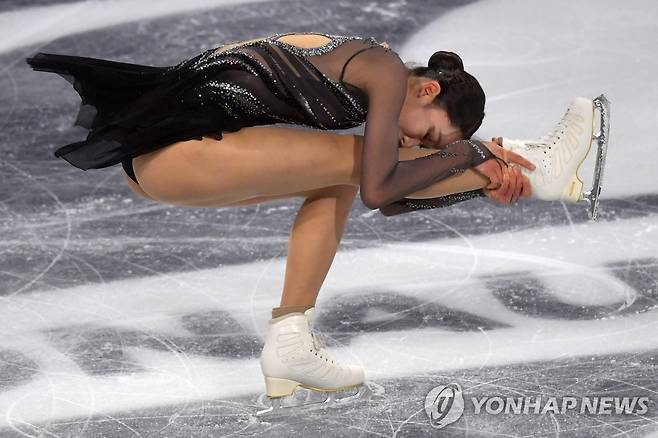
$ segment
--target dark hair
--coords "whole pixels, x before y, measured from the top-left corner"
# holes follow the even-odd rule
[[[427,68],[423,66],[411,68],[411,73],[416,76],[429,78],[438,81],[441,87],[441,91],[435,101],[437,105],[445,110],[452,124],[459,128],[466,139],[470,139],[480,126],[484,117],[485,94],[477,80],[464,69],[462,60],[455,52],[437,51],[430,57]]]

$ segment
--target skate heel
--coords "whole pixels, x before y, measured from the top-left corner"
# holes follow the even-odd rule
[[[562,197],[570,200],[575,203],[580,201],[582,198],[582,192],[583,182],[575,175],[568,185],[564,192]]]
[[[265,376],[265,380],[266,388],[266,393],[268,397],[279,397],[291,395],[294,391],[296,387],[300,385],[300,383],[292,380],[270,377]]]

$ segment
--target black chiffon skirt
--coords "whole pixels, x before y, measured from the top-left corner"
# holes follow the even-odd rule
[[[240,128],[222,127],[222,121],[210,112],[184,104],[182,97],[186,91],[186,66],[195,61],[197,56],[175,66],[159,67],[113,61],[95,58],[39,52],[25,61],[35,70],[56,73],[71,83],[81,98],[81,102],[75,124],[89,130],[86,140],[58,147],[54,155],[83,170],[103,168],[120,163],[132,179],[136,181],[131,162],[134,157],[183,140],[200,139],[205,136],[221,139],[221,130],[235,130]]]

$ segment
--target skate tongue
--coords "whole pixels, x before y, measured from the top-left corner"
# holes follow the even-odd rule
[[[309,327],[311,327],[312,329],[314,319],[315,307],[310,307],[312,308],[307,309],[304,313],[308,321]]]
[[[304,312],[305,316],[306,316],[313,341],[314,347],[318,350],[322,349],[322,344],[317,333],[314,332],[313,327],[314,320],[315,314],[315,307],[311,307]]]

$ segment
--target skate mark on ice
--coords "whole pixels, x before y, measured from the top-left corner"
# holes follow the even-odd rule
[[[262,340],[245,329],[225,311],[213,310],[174,316],[188,333],[166,334],[153,330],[145,331],[90,325],[71,325],[45,332],[53,346],[79,365],[88,375],[125,374],[143,370],[139,363],[126,352],[127,347],[138,349],[223,358],[257,358],[262,348]],[[354,337],[370,333],[428,328],[438,328],[455,332],[486,331],[511,327],[503,318],[492,319],[407,295],[393,292],[381,292],[339,298],[328,301],[318,317],[317,326],[320,330],[330,334],[338,343],[350,343]],[[515,278],[497,278],[484,280],[493,297],[513,312],[538,318],[576,320],[597,319],[610,315],[622,315],[645,312],[655,308],[658,282],[658,261],[654,257],[607,264],[607,270],[621,281],[629,283],[637,291],[635,300],[620,311],[623,302],[607,302],[603,305],[576,305],[562,301],[551,293],[540,278],[524,273],[513,274]],[[17,372],[14,387],[35,374]],[[12,374],[13,364],[22,360],[5,360],[6,374]]]
[[[616,310],[620,306],[596,306],[574,305],[562,302],[552,295],[539,279],[528,276],[516,279],[504,279],[488,282],[493,295],[510,310],[527,316],[553,319],[584,320],[598,319]]]
[[[219,310],[210,311],[187,314],[182,317],[181,322],[185,328],[196,335],[194,338],[186,338],[183,347],[186,352],[193,352],[197,354],[205,354],[211,356],[235,358],[255,358],[259,356],[263,346],[261,339],[247,332],[247,330],[227,312]],[[199,344],[199,340],[204,341]]]
[[[469,368],[378,380],[386,389],[387,402],[381,405],[369,404],[354,410],[327,410],[308,415],[292,415],[277,422],[261,423],[253,420],[253,396],[239,396],[114,412],[114,419],[101,414],[80,418],[76,421],[53,422],[44,426],[45,430],[61,436],[129,436],[127,428],[155,430],[170,437],[251,436],[321,436],[325,437],[392,436],[394,431],[401,437],[444,436],[470,436],[478,431],[495,430],[498,436],[516,437],[529,436],[555,436],[555,424],[547,415],[475,414],[471,403],[467,403],[463,417],[442,435],[432,429],[423,410],[423,398],[434,385],[452,382],[460,383],[466,397],[529,397],[535,400],[540,396],[544,404],[549,397],[604,397],[609,396],[650,397],[649,412],[645,416],[613,414],[604,416],[581,415],[573,411],[555,417],[562,432],[559,436],[584,436],[592,438],[614,436],[645,436],[638,433],[656,424],[656,396],[658,385],[654,377],[658,371],[658,349],[635,354],[609,354],[479,368]]]
[[[202,209],[194,213],[200,227],[192,231],[186,223],[188,211],[159,205],[139,204],[127,209],[123,195],[106,196],[103,201],[86,201],[65,213],[59,208],[44,217],[10,207],[11,214],[0,212],[0,235],[3,231],[7,237],[0,240],[0,249],[6,269],[0,273],[0,296],[8,296],[21,288],[20,294],[46,289],[56,293],[58,289],[86,284],[93,285],[120,279],[127,279],[168,273],[237,265],[252,262],[257,257],[278,257],[289,230],[276,224],[289,222],[292,208],[282,201],[279,209],[254,215],[258,206],[222,210]],[[527,199],[513,206],[498,205],[481,200],[469,200],[464,207],[456,206],[434,214],[446,225],[438,226],[419,213],[402,214],[399,219],[374,216],[367,220],[353,221],[346,231],[344,242],[349,248],[377,247],[385,243],[398,241],[413,242],[456,237],[453,229],[468,237],[482,236],[510,231],[519,233],[551,226],[571,226],[564,210],[568,210],[572,223],[578,225],[586,222],[586,211],[581,207]],[[625,225],[623,219],[645,217],[658,212],[658,195],[645,195],[622,200],[602,199],[600,221],[611,225],[610,231]],[[42,268],[50,264],[67,233],[69,212],[74,212],[74,228],[79,237],[67,241],[63,254],[44,275],[39,276]],[[2,187],[2,193],[20,194],[28,179],[21,177]],[[51,204],[51,197],[42,193],[30,195],[30,202],[42,201]],[[120,239],[115,235],[125,226],[133,231]],[[231,225],[251,221],[254,217],[258,222],[246,227]],[[12,180],[15,172],[3,172],[0,162],[0,174]],[[554,235],[564,238],[570,230],[556,230]],[[220,236],[207,237],[220,228]],[[204,230],[204,238],[197,238],[198,230]],[[355,204],[356,216],[361,206]],[[594,236],[580,237],[590,241]]]
[[[364,333],[371,333],[402,330],[410,330],[428,328],[440,328],[445,330],[462,332],[469,331],[491,330],[501,328],[509,328],[507,324],[458,310],[452,309],[446,306],[432,302],[425,302],[412,296],[390,292],[381,292],[349,297],[343,297],[325,303],[323,311],[318,314],[316,322],[318,328],[324,332],[329,333],[336,341],[347,343],[355,336],[359,336]]]
[[[576,305],[562,301],[544,283],[541,278],[521,272],[516,278],[506,278],[490,279],[486,283],[493,295],[510,310],[527,316],[554,319],[579,320],[593,320],[615,315],[624,315],[641,313],[653,310],[657,307],[658,287],[658,259],[649,258],[634,260],[608,263],[605,270],[627,284],[633,291],[630,302],[620,301],[603,305],[586,304]],[[586,280],[580,277],[574,283],[574,287],[581,286]],[[598,287],[596,282],[589,287]]]
[[[629,284],[637,293],[635,301],[625,309],[625,313],[638,313],[653,310],[658,307],[658,258],[642,258],[640,259],[632,259],[611,263],[605,265],[612,274],[621,280]]]
[[[262,348],[261,340],[247,333],[238,322],[229,316],[228,312],[220,311],[208,311],[197,313],[187,314],[181,317],[181,323],[192,335],[173,335],[109,327],[70,326],[46,332],[51,343],[60,351],[78,364],[87,374],[94,375],[125,374],[145,370],[125,351],[128,347],[168,352],[175,354],[190,354],[223,358],[253,358],[258,356]]]
[[[28,381],[38,373],[38,364],[19,351],[12,349],[4,349],[0,351],[0,392],[19,386]]]

